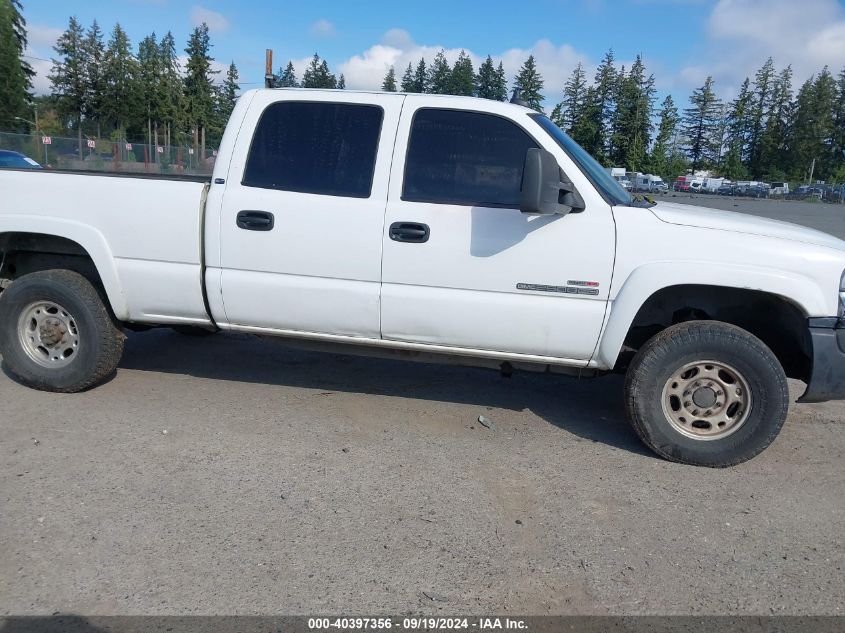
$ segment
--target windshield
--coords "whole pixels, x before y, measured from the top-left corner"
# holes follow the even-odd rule
[[[578,166],[591,182],[612,205],[632,206],[632,197],[598,162],[546,116],[539,114],[532,114],[531,116],[555,141]]]

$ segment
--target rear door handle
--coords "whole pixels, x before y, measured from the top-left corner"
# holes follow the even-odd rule
[[[253,210],[243,210],[238,213],[236,219],[237,227],[245,230],[262,231],[269,231],[273,229],[274,225],[274,215],[269,212]]]
[[[423,243],[428,241],[430,234],[430,229],[428,225],[422,223],[410,222],[395,222],[390,225],[389,230],[389,236],[391,240],[402,242]]]

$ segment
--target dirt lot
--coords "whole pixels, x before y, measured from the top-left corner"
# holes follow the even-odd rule
[[[131,336],[116,378],[85,394],[61,396],[30,391],[0,374],[0,614],[222,614],[404,613],[635,614],[842,614],[845,603],[845,466],[845,407],[841,402],[795,407],[779,440],[759,457],[734,469],[713,470],[674,465],[649,454],[624,422],[620,377],[581,381],[542,375],[516,375],[509,380],[489,371],[307,353],[245,335],[221,335],[196,341],[161,329]],[[830,222],[842,224],[845,208],[830,207]],[[481,413],[495,423],[491,430],[476,422]]]

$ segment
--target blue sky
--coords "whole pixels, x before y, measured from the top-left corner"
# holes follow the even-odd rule
[[[72,13],[87,26],[95,17],[107,32],[117,21],[127,30],[134,44],[147,33],[173,31],[181,50],[193,25],[205,20],[212,30],[213,55],[221,67],[233,60],[239,68],[243,88],[262,85],[264,48],[274,48],[275,67],[292,59],[300,77],[307,59],[316,51],[328,61],[334,73],[345,72],[348,88],[377,88],[388,65],[395,64],[399,76],[409,61],[424,55],[430,60],[442,46],[452,61],[465,48],[477,62],[488,54],[503,62],[510,77],[529,53],[534,53],[546,82],[547,109],[553,105],[567,76],[580,60],[591,74],[606,50],[612,47],[620,63],[629,65],[637,54],[643,54],[648,70],[655,74],[660,93],[672,92],[680,102],[711,73],[722,96],[732,97],[739,83],[771,54],[779,67],[791,63],[800,82],[827,63],[837,72],[845,63],[845,0],[575,0],[529,0],[520,4],[491,0],[485,2],[456,0],[343,2],[328,0],[306,3],[277,0],[113,0],[109,3],[66,0],[24,0],[24,10],[30,31],[30,59],[39,74],[35,89],[45,91],[53,44]]]

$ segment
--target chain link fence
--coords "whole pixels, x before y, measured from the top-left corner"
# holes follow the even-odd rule
[[[36,161],[46,168],[105,172],[198,175],[211,175],[217,153],[216,149],[208,148],[202,156],[201,151],[188,146],[160,145],[84,137],[80,141],[76,138],[37,134],[27,134],[0,132],[0,149],[16,151]]]

